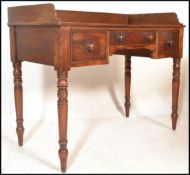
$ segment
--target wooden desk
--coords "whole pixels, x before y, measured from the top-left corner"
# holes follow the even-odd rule
[[[13,64],[15,102],[18,140],[19,146],[23,146],[23,135],[24,131],[23,122],[22,79],[21,62],[26,61],[54,66],[57,73],[58,80],[57,85],[58,90],[57,94],[58,98],[57,104],[58,108],[59,134],[59,155],[61,163],[61,170],[65,173],[68,154],[67,145],[67,117],[68,109],[67,92],[68,84],[67,80],[68,76],[68,71],[73,67],[79,67],[92,65],[109,64],[109,56],[113,54],[125,55],[125,102],[126,116],[129,117],[130,101],[131,62],[131,56],[138,56],[149,57],[153,59],[157,59],[171,57],[173,61],[172,100],[172,112],[171,116],[172,122],[172,127],[175,131],[178,115],[177,111],[178,107],[178,100],[180,77],[180,62],[182,57],[183,41],[183,35],[184,25],[179,22],[176,13],[134,14],[121,14],[101,13],[73,11],[55,10],[53,4],[43,4],[37,5],[14,7],[8,8],[8,25],[10,29],[11,60]]]

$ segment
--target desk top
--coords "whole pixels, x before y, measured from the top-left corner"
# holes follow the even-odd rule
[[[38,5],[23,6],[13,7],[8,7],[8,26],[17,25],[63,25],[68,26],[66,25],[73,26],[91,26],[112,27],[185,27],[179,21],[175,13],[161,13],[139,14],[119,14],[109,13],[89,12],[77,11],[59,10],[55,10],[54,5],[52,4],[42,4]]]
[[[148,57],[157,59],[158,58],[168,58],[166,57],[178,58],[182,58],[183,38],[183,24],[179,22],[177,15],[174,13],[162,13],[140,14],[117,14],[109,13],[87,12],[77,11],[55,10],[54,5],[52,4],[42,4],[36,5],[10,7],[8,9],[8,24],[10,28],[11,50],[11,59],[13,62],[17,60],[24,61],[28,61],[48,65],[52,65],[57,70],[68,70],[72,67],[105,64],[109,63],[108,57],[113,54]]]

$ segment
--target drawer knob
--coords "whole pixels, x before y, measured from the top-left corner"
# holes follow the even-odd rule
[[[147,40],[150,41],[148,42],[153,41],[154,36],[153,35],[152,33],[147,35]]]
[[[168,47],[173,47],[174,45],[174,41],[170,39],[169,41],[168,39],[166,43]]]
[[[89,42],[86,44],[86,48],[88,52],[92,52],[94,50],[95,44],[91,42]]]
[[[119,43],[124,42],[125,38],[124,34],[118,34],[116,38]]]

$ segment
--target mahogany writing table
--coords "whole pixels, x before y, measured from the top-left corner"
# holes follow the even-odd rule
[[[68,84],[67,80],[68,76],[68,71],[73,67],[79,67],[93,65],[108,64],[110,55],[114,54],[125,55],[125,104],[126,116],[129,117],[130,101],[131,62],[131,56],[137,56],[148,57],[153,59],[157,59],[171,57],[173,61],[172,100],[172,112],[171,116],[172,122],[172,127],[175,131],[178,115],[177,111],[178,107],[178,99],[180,79],[180,62],[182,57],[183,41],[183,35],[184,25],[180,23],[175,13],[130,14],[122,14],[102,13],[90,12],[72,11],[56,10],[52,4],[35,5],[12,7],[8,7],[8,25],[10,29],[11,60],[13,64],[15,102],[18,142],[21,147],[23,144],[23,135],[24,131],[23,122],[23,103],[21,62],[26,61],[54,66],[54,68],[57,72],[57,76],[58,80],[57,85],[58,90],[57,93],[58,99],[57,103],[58,109],[59,135],[59,142],[60,148],[58,152],[61,164],[61,170],[65,173],[68,154],[67,145],[67,117],[68,109],[67,92]]]

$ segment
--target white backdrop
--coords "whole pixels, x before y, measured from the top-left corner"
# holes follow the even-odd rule
[[[107,101],[111,101],[116,109],[123,114],[124,112],[124,56],[110,56],[110,64],[106,65],[84,67],[78,68],[72,68],[69,74],[69,118],[74,118],[78,116],[89,118],[107,117],[106,111],[112,111],[112,106]],[[151,116],[165,115],[170,121],[171,107],[171,93],[172,71],[173,62],[171,58],[157,60],[153,60],[148,58],[132,57],[132,74],[131,97],[131,116]],[[181,79],[179,103],[179,112],[187,121],[188,115],[188,43],[189,34],[188,11],[188,2],[130,2],[82,2],[76,1],[66,2],[53,2],[56,9],[103,12],[120,13],[129,14],[136,13],[176,12],[180,22],[186,25],[184,32],[184,45],[183,58],[181,64]],[[22,64],[23,68],[24,112],[24,120],[38,121],[46,119],[54,123],[57,123],[56,88],[57,77],[53,67],[25,62]],[[15,121],[14,107],[12,65],[10,61],[9,32],[7,24],[7,7],[13,6],[39,4],[44,3],[44,1],[34,2],[2,2],[2,28],[1,32],[2,36],[1,46],[2,54],[1,60],[2,66],[2,93],[2,114],[3,128],[7,126],[9,122]],[[39,118],[42,114],[45,118]],[[91,115],[92,111],[96,114]],[[15,127],[13,123],[14,131]]]

